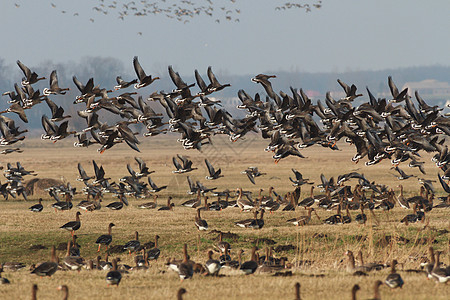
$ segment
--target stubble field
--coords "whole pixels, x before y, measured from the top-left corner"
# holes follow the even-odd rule
[[[325,225],[314,216],[309,225],[299,228],[285,221],[306,213],[304,209],[298,208],[291,212],[278,211],[265,215],[265,225],[260,231],[235,227],[234,222],[251,217],[251,213],[240,212],[238,208],[203,212],[202,217],[208,221],[210,231],[198,232],[194,224],[195,210],[178,206],[184,201],[194,197],[186,193],[188,187],[186,176],[199,180],[207,187],[215,187],[219,190],[242,188],[253,192],[255,198],[261,187],[266,196],[271,185],[281,195],[294,189],[288,178],[293,176],[291,168],[299,170],[305,177],[318,184],[322,173],[328,178],[353,171],[364,173],[369,180],[392,187],[398,192],[398,184],[403,183],[406,197],[418,194],[420,185],[415,177],[401,182],[395,177],[388,161],[370,167],[351,163],[354,147],[339,145],[342,150],[333,152],[318,146],[302,151],[307,159],[287,158],[274,165],[271,154],[263,151],[267,142],[250,135],[245,140],[232,143],[224,139],[214,138],[214,146],[204,146],[203,153],[183,150],[173,137],[150,138],[140,145],[141,153],[134,152],[124,145],[117,146],[100,155],[94,146],[87,149],[74,149],[70,143],[49,144],[39,140],[27,142],[22,154],[15,153],[2,157],[2,166],[20,161],[26,170],[34,170],[40,178],[64,179],[81,191],[83,184],[77,181],[77,163],[81,163],[88,174],[93,175],[92,159],[104,167],[107,177],[116,182],[128,173],[126,167],[127,162],[136,170],[135,156],[140,156],[155,173],[150,175],[157,185],[168,185],[167,189],[159,193],[158,205],[164,205],[169,194],[174,198],[174,211],[140,210],[137,205],[152,200],[128,198],[130,205],[118,211],[108,210],[105,205],[117,200],[107,193],[103,199],[101,211],[81,212],[81,229],[76,232],[82,255],[87,260],[97,258],[96,237],[106,233],[108,224],[114,222],[112,245],[122,244],[134,238],[134,232],[138,230],[141,242],[153,241],[155,234],[159,235],[160,260],[151,263],[148,271],[131,271],[123,276],[119,287],[108,287],[105,281],[106,271],[58,271],[50,278],[40,278],[29,273],[29,265],[49,260],[51,246],[68,241],[71,234],[58,228],[65,223],[74,220],[77,208],[63,212],[55,212],[50,205],[55,202],[47,194],[34,194],[26,201],[19,199],[0,200],[0,262],[19,261],[27,264],[27,268],[15,272],[7,271],[2,275],[10,280],[12,284],[0,286],[0,299],[26,299],[30,298],[32,282],[39,284],[38,299],[57,299],[63,296],[56,288],[62,284],[68,285],[71,299],[173,299],[181,286],[188,291],[184,299],[295,299],[294,283],[301,282],[302,299],[349,299],[352,286],[358,283],[361,287],[358,297],[364,299],[372,296],[372,286],[377,279],[384,280],[389,273],[389,269],[372,272],[368,276],[356,277],[347,271],[346,250],[362,250],[367,262],[376,261],[388,264],[394,258],[400,262],[398,269],[405,282],[402,289],[392,290],[385,285],[381,287],[381,299],[449,299],[450,287],[427,279],[424,273],[407,272],[408,269],[418,269],[430,245],[443,252],[441,260],[450,264],[449,241],[449,209],[433,209],[427,216],[427,221],[406,226],[398,221],[410,212],[397,206],[390,212],[376,211],[366,224]],[[223,276],[217,278],[195,274],[192,279],[181,282],[177,274],[168,270],[165,263],[168,258],[182,259],[182,245],[187,242],[191,260],[202,263],[207,260],[207,251],[215,247],[217,234],[208,233],[214,229],[238,234],[237,240],[227,240],[232,246],[231,257],[236,260],[239,249],[244,249],[243,261],[250,260],[250,250],[257,239],[273,239],[277,245],[293,245],[298,249],[274,254],[278,257],[285,256],[292,265],[293,276],[277,277],[269,275],[243,275],[223,272]],[[173,174],[172,157],[177,154],[188,155],[199,169],[187,174]],[[222,168],[223,178],[213,181],[206,180],[205,157],[215,166]],[[256,178],[256,185],[252,185],[241,171],[250,166],[256,166],[268,175]],[[436,180],[437,169],[425,153],[422,160],[426,162],[424,178]],[[33,213],[27,210],[39,197],[43,198],[44,210],[40,213]],[[134,265],[133,256],[123,253],[111,255],[121,259],[121,263]],[[322,220],[336,212],[316,209]],[[301,199],[309,196],[309,185],[303,185]],[[445,193],[438,183],[434,183],[438,197]],[[418,170],[404,167],[405,171],[421,177]],[[30,250],[30,246],[39,244],[49,249]],[[258,246],[260,255],[264,255],[265,244],[260,242]],[[76,194],[74,204],[85,198],[84,194]],[[64,251],[57,251],[59,258],[64,258]],[[351,180],[349,184],[353,187],[358,182]],[[359,211],[350,211],[353,218]],[[105,252],[103,247],[100,253],[103,257]]]

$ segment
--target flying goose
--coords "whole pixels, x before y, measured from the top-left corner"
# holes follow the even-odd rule
[[[139,83],[134,84],[135,89],[139,89],[147,86],[154,82],[156,80],[161,78],[157,77],[152,78],[151,74],[147,76],[140,64],[136,55],[133,59],[133,64],[134,68],[139,80]]]
[[[209,175],[209,176],[204,177],[208,180],[213,180],[217,179],[221,177],[223,177],[223,175],[221,175],[221,170],[220,168],[216,171],[214,168],[208,160],[209,159],[205,159],[205,163],[207,167]]]
[[[122,76],[117,76],[116,79],[117,84],[118,85],[114,86],[114,90],[117,90],[126,88],[132,85],[137,83],[138,81],[139,80],[135,79],[129,82],[124,81],[121,77]]]
[[[22,80],[22,85],[24,86],[33,84],[41,80],[47,79],[44,77],[39,77],[37,73],[33,72],[26,66],[21,62],[18,60],[17,59],[17,64],[20,68],[24,74],[25,77]]]
[[[180,159],[182,163],[182,164],[179,163],[176,157],[173,157],[172,160],[174,165],[177,170],[171,172],[176,173],[186,173],[198,169],[196,168],[192,168],[192,162],[188,157],[182,156],[177,154],[178,159]]]
[[[64,110],[62,107],[58,106],[52,101],[48,98],[44,99],[51,110],[52,116],[50,120],[53,122],[58,122],[71,117],[70,115],[64,115]]]
[[[59,94],[64,95],[67,93],[64,91],[68,91],[71,89],[67,88],[61,88],[59,87],[57,75],[56,70],[54,70],[51,72],[50,79],[50,88],[44,88],[43,93],[43,94],[47,96],[51,94]]]
[[[148,176],[148,182],[151,188],[150,190],[149,188],[149,192],[156,193],[161,191],[162,190],[167,188],[167,185],[159,187],[154,183],[150,176]]]

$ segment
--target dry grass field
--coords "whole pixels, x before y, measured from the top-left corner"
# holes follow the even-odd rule
[[[75,180],[78,176],[77,163],[81,163],[89,176],[93,174],[92,159],[104,167],[107,177],[116,182],[127,174],[126,163],[137,169],[134,156],[140,156],[155,173],[150,176],[159,185],[169,185],[160,195],[158,204],[164,205],[168,195],[172,196],[176,205],[173,211],[140,210],[136,206],[150,200],[129,198],[130,205],[119,211],[111,211],[103,206],[117,199],[106,194],[100,211],[81,213],[81,228],[77,232],[82,256],[88,260],[97,257],[96,237],[106,233],[108,224],[114,222],[112,245],[122,244],[134,238],[134,232],[138,231],[142,242],[152,241],[157,233],[160,237],[161,256],[158,262],[151,262],[148,271],[134,271],[124,275],[119,287],[108,287],[105,281],[106,271],[59,271],[49,278],[40,278],[29,273],[29,267],[15,272],[5,271],[2,275],[10,280],[11,285],[0,285],[0,299],[30,299],[32,283],[39,284],[38,299],[60,299],[63,295],[56,288],[62,284],[68,285],[71,299],[175,299],[178,288],[183,287],[188,291],[184,299],[295,299],[294,283],[301,282],[302,299],[351,299],[350,290],[355,283],[361,286],[357,298],[366,299],[372,296],[372,286],[377,279],[384,280],[389,273],[389,269],[371,273],[364,277],[356,277],[346,271],[346,250],[363,251],[366,262],[375,261],[388,263],[394,258],[400,262],[398,270],[405,282],[402,289],[392,290],[384,284],[381,288],[381,299],[450,299],[450,286],[427,279],[424,273],[407,272],[408,269],[418,269],[430,245],[443,252],[440,260],[450,264],[449,241],[450,209],[434,209],[427,216],[427,222],[406,226],[398,221],[410,212],[397,207],[391,212],[375,211],[375,218],[370,216],[367,224],[325,225],[314,217],[309,225],[300,228],[286,223],[287,219],[306,214],[302,208],[292,212],[279,211],[265,215],[265,225],[260,231],[235,227],[233,222],[252,217],[250,213],[242,213],[236,208],[228,208],[220,212],[204,211],[202,217],[208,221],[210,231],[198,232],[194,224],[195,210],[178,206],[182,202],[189,199],[186,175],[218,190],[242,188],[257,193],[261,187],[266,195],[270,186],[282,195],[294,189],[288,178],[293,175],[291,168],[299,170],[304,176],[317,184],[322,172],[327,178],[352,171],[363,173],[369,180],[388,185],[398,191],[398,183],[404,184],[406,196],[418,194],[420,185],[415,177],[401,182],[395,177],[388,161],[367,168],[362,162],[356,165],[350,161],[355,149],[345,145],[339,145],[343,150],[334,152],[317,146],[303,151],[307,159],[287,158],[275,164],[270,154],[263,151],[267,142],[250,135],[244,140],[235,143],[216,137],[213,146],[205,146],[203,152],[183,150],[174,137],[158,137],[146,139],[140,146],[141,153],[134,152],[125,145],[119,145],[100,155],[93,146],[86,149],[75,149],[67,142],[51,144],[38,140],[27,140],[22,154],[15,153],[2,157],[2,163],[20,161],[26,170],[34,170],[40,178],[64,179],[81,191],[83,184]],[[0,200],[0,262],[19,261],[28,264],[49,260],[50,246],[69,241],[71,234],[58,228],[75,217],[76,208],[65,212],[55,212],[50,206],[54,201],[44,194],[35,194],[26,201],[21,199]],[[250,275],[228,274],[217,278],[195,274],[192,279],[180,282],[178,275],[165,267],[166,258],[182,259],[182,247],[185,242],[192,260],[205,263],[207,251],[215,246],[217,234],[208,233],[215,229],[239,234],[237,241],[228,240],[232,246],[231,257],[236,260],[238,249],[244,249],[243,261],[250,259],[250,251],[256,239],[271,239],[278,242],[274,245],[296,245],[298,250],[276,253],[276,257],[285,256],[293,266],[293,276]],[[172,157],[177,154],[188,155],[199,169],[187,174],[173,174]],[[206,181],[205,157],[216,167],[220,167],[225,177],[212,181]],[[256,185],[252,185],[241,171],[253,164],[268,175],[256,178]],[[437,169],[425,153],[421,160],[426,161],[426,179],[436,180]],[[31,213],[28,208],[43,196],[44,210],[40,213]],[[112,255],[120,258],[122,263],[133,265],[133,256],[124,253]],[[322,220],[336,212],[316,209]],[[406,172],[422,177],[418,170],[404,167]],[[41,250],[30,250],[30,246],[39,244],[49,248]],[[309,186],[303,186],[301,199],[309,195]],[[438,196],[445,194],[437,181],[435,186]],[[265,243],[258,243],[260,255],[264,254]],[[79,193],[74,200],[75,204],[86,197]],[[60,260],[65,256],[64,251],[57,251]],[[354,186],[357,182],[352,180],[348,183]],[[351,211],[353,218],[359,212]],[[385,236],[390,236],[391,240],[387,242]],[[105,251],[103,247],[100,253],[104,256]],[[310,261],[304,265],[298,262]]]

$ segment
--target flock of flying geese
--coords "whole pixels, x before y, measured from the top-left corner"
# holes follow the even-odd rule
[[[299,150],[315,145],[338,150],[336,143],[342,139],[356,147],[356,153],[351,160],[356,163],[367,156],[366,166],[376,164],[388,158],[402,177],[406,175],[398,167],[401,162],[408,162],[410,167],[418,167],[424,173],[419,151],[434,152],[433,160],[437,166],[445,172],[444,177],[449,175],[447,164],[450,158],[445,140],[450,133],[448,114],[441,114],[443,108],[428,105],[416,91],[417,107],[408,94],[408,88],[399,91],[391,77],[387,78],[393,99],[376,99],[367,88],[369,99],[358,106],[353,105],[354,100],[362,96],[354,85],[350,86],[338,79],[346,95],[343,99],[336,100],[327,92],[324,106],[319,99],[315,105],[303,91],[292,88],[290,94],[282,92],[275,93],[270,80],[277,76],[260,74],[251,80],[262,85],[266,93],[265,101],[258,92],[253,97],[243,90],[238,90],[238,97],[242,103],[236,107],[246,112],[245,118],[235,118],[220,105],[221,101],[208,96],[230,86],[230,84],[221,84],[209,66],[207,73],[210,84],[205,82],[198,71],[194,72],[199,92],[190,92],[196,83],[187,84],[172,67],[168,67],[169,75],[176,88],[169,92],[152,92],[146,100],[158,102],[166,112],[167,116],[154,111],[139,94],[137,101],[133,96],[138,92],[125,92],[112,98],[109,93],[134,86],[136,90],[147,87],[160,78],[145,73],[137,57],[133,57],[133,64],[138,78],[127,82],[117,75],[117,84],[112,91],[95,85],[92,77],[85,85],[74,76],[73,80],[80,93],[76,98],[75,104],[85,103],[85,108],[78,111],[78,115],[86,120],[86,127],[80,131],[69,131],[69,116],[64,114],[64,109],[50,100],[49,95],[64,94],[68,88],[60,88],[55,69],[50,76],[50,87],[43,90],[43,94],[32,88],[33,84],[46,78],[38,75],[19,61],[16,61],[24,74],[21,86],[16,83],[13,90],[2,94],[9,97],[11,106],[0,114],[0,127],[3,136],[0,140],[0,145],[7,146],[23,140],[26,130],[19,130],[14,121],[2,114],[15,113],[27,123],[26,110],[44,101],[49,105],[52,117],[42,116],[42,125],[45,131],[41,138],[57,141],[74,134],[78,138],[75,147],[87,147],[92,144],[100,144],[98,151],[102,153],[116,144],[124,142],[139,152],[137,134],[129,127],[133,124],[142,124],[147,130],[143,136],[154,136],[168,131],[180,133],[181,137],[177,140],[184,148],[201,150],[202,145],[212,143],[212,135],[227,134],[231,141],[236,141],[252,131],[261,132],[263,139],[271,139],[265,151],[273,151],[275,161],[290,156],[304,157]],[[100,122],[98,114],[100,110],[111,112],[122,119],[113,125]],[[10,153],[16,149],[7,149]]]
[[[127,18],[132,17],[144,17],[160,15],[180,22],[187,23],[194,18],[203,15],[213,18],[216,23],[224,22],[240,22],[239,16],[241,12],[241,8],[236,5],[236,0],[222,1],[218,4],[211,0],[195,1],[184,0],[180,1],[150,1],[146,0],[134,1],[104,0],[99,0],[92,8],[93,11],[104,16],[111,15],[115,15],[119,19],[123,21]],[[322,5],[321,1],[319,0],[312,4],[306,3],[287,2],[283,5],[277,6],[274,9],[278,11],[292,9],[304,9],[307,13],[314,9],[319,9]],[[60,13],[65,14],[71,14],[75,17],[80,16],[80,12],[70,12],[66,10],[62,4],[57,4],[50,2],[51,9],[59,9]],[[94,23],[96,18],[90,17],[90,22]],[[20,8],[22,5],[15,3],[16,8]]]

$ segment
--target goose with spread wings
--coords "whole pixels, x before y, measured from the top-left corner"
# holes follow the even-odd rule
[[[144,71],[139,62],[137,56],[135,56],[133,60],[133,62],[134,68],[139,80],[139,83],[135,83],[135,86],[134,84],[135,89],[139,89],[147,86],[154,82],[156,80],[161,78],[157,77],[153,77],[150,75],[146,75],[145,71]]]
[[[223,175],[221,175],[221,169],[215,170],[213,166],[211,164],[207,159],[205,159],[205,163],[207,167],[209,174],[209,176],[204,177],[208,180],[213,180],[217,179],[221,177],[223,177]]]

